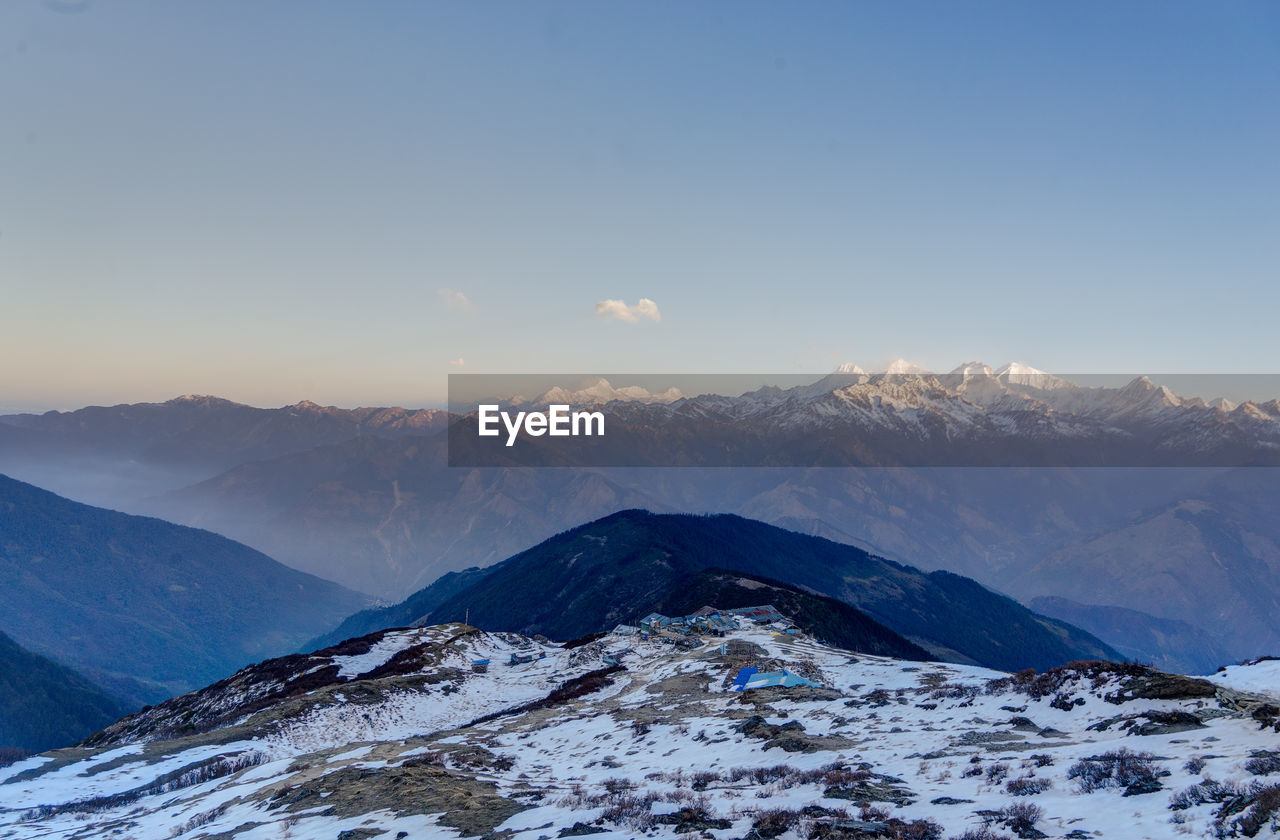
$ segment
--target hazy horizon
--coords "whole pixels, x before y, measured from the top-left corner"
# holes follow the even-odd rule
[[[391,403],[324,403],[306,398],[286,403],[257,403],[221,394],[175,394],[152,399],[123,399],[100,403],[72,402],[61,405],[10,405],[0,402],[0,416],[15,414],[37,414],[49,411],[72,411],[86,407],[168,402],[186,396],[214,397],[259,408],[277,408],[312,402],[327,407],[350,409],[369,407],[396,407],[410,409],[439,409],[460,410],[450,402],[474,403],[478,399],[531,398],[556,385],[569,388],[584,387],[590,379],[603,378],[614,387],[638,386],[654,392],[674,387],[686,398],[708,393],[735,396],[766,386],[787,388],[809,384],[839,371],[801,373],[733,373],[711,374],[687,372],[676,374],[634,373],[607,373],[482,374],[462,376],[470,382],[456,392],[451,379],[449,399],[417,404]],[[1047,372],[1082,387],[1120,388],[1140,377],[1148,377],[1157,385],[1167,386],[1181,397],[1209,400],[1224,398],[1236,403],[1247,401],[1259,403],[1280,398],[1280,374],[1181,374],[1105,373],[1066,374]],[[927,371],[929,375],[947,376],[955,371]],[[865,372],[873,374],[881,372],[873,369]]]
[[[1280,354],[1273,313],[1280,308],[1280,112],[1279,7],[1270,3],[874,4],[414,4],[58,3],[11,3],[0,8],[0,89],[7,103],[0,196],[0,411],[42,410],[214,394],[250,404],[443,405],[448,372],[644,371],[823,372],[846,360],[866,366],[898,356],[944,371],[966,359],[1021,360],[1046,370],[1272,373]]]

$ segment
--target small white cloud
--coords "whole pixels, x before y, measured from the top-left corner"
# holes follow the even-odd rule
[[[652,299],[642,298],[633,306],[629,306],[622,300],[611,299],[598,302],[596,306],[596,315],[600,317],[634,323],[646,318],[655,321],[660,321],[661,316],[657,305]]]
[[[471,310],[471,303],[467,297],[463,292],[447,288],[440,288],[437,293],[446,306],[450,309],[465,311]]]
[[[460,357],[459,358],[453,359],[448,362],[449,366],[461,368],[465,366],[465,362],[464,358]]]

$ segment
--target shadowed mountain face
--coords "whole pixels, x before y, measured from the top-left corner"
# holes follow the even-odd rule
[[[22,646],[62,662],[132,704],[151,702],[212,681],[246,663],[288,651],[366,603],[366,599],[339,586],[286,567],[256,551],[218,535],[149,518],[126,515],[73,502],[0,475],[0,626]]]
[[[732,588],[733,579],[698,576],[713,570],[731,570],[749,578],[768,578],[792,590],[806,590],[840,600],[936,655],[1010,670],[1048,667],[1075,659],[1119,657],[1115,652],[1085,632],[1041,616],[965,578],[944,572],[929,574],[875,557],[858,549],[734,516],[660,515],[632,509],[563,533],[494,567],[475,582],[458,590],[456,578],[444,583],[454,592],[421,620],[429,624],[469,618],[475,626],[566,638],[594,632],[628,621],[662,605],[687,606],[686,592],[699,601],[701,589]]]
[[[713,605],[722,610],[769,604],[790,618],[808,634],[844,649],[868,654],[916,660],[930,660],[929,652],[890,630],[864,613],[836,599],[813,594],[779,582],[720,569],[711,569],[676,581],[654,605],[653,611],[672,616],[689,615],[704,606]]]
[[[1203,629],[1185,622],[1159,618],[1125,607],[1085,605],[1059,597],[1039,597],[1029,604],[1037,612],[1070,623],[1098,636],[1133,661],[1151,664],[1163,670],[1189,674],[1210,674],[1232,661],[1216,638]]]
[[[4,633],[0,633],[0,749],[14,748],[27,752],[37,752],[70,745],[105,727],[130,710],[120,701],[72,671],[20,647]]]
[[[607,584],[612,593],[594,609],[576,609],[549,622],[539,623],[540,632],[564,639],[583,636],[624,623],[633,623],[642,615],[655,612],[673,616],[688,615],[709,604],[724,609],[771,604],[811,634],[844,648],[871,654],[921,660],[931,659],[930,653],[846,603],[773,580],[722,569],[710,569],[689,574],[667,573],[664,568],[646,569],[632,566],[622,570]],[[308,647],[325,647],[382,630],[428,623],[433,615],[456,609],[455,600],[470,601],[475,587],[496,567],[451,573],[397,605],[367,610],[347,618],[337,629],[309,643]],[[463,618],[470,618],[470,607],[463,607]]]

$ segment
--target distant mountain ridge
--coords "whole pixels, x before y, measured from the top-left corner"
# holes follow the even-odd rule
[[[684,594],[712,588],[702,574],[714,571],[722,582],[736,573],[758,581],[765,578],[797,592],[806,591],[837,599],[941,658],[967,661],[1007,670],[1050,667],[1079,658],[1122,658],[1099,640],[1067,624],[1036,615],[1015,602],[962,577],[943,572],[929,574],[867,554],[862,550],[731,515],[700,516],[627,510],[565,532],[484,571],[441,581],[451,592],[444,598],[432,597],[430,589],[415,596],[421,603],[440,602],[415,623],[440,624],[469,618],[472,625],[565,639],[606,629],[664,605],[696,609]],[[330,636],[376,630],[379,616],[394,621],[405,614],[393,608],[385,613],[367,613]]]
[[[342,409],[306,401],[278,408],[258,408],[211,396],[185,395],[165,402],[86,407],[75,411],[0,415],[0,471],[94,504],[118,507],[122,490],[139,498],[190,484],[245,463],[267,459],[366,436],[388,439],[433,433],[446,427],[447,413],[436,409],[411,410],[397,407]]]
[[[737,396],[704,395],[667,401],[594,400],[590,387],[560,396],[583,400],[582,405],[607,408],[609,434],[591,438],[527,438],[512,449],[505,440],[458,433],[451,442],[451,463],[475,466],[853,466],[1110,467],[1280,465],[1280,401],[1232,403],[1182,397],[1142,376],[1121,387],[1084,387],[1024,365],[1008,365],[998,371],[973,361],[948,374],[933,374],[900,365],[884,373],[833,373],[811,384],[785,388],[769,386]]]
[[[0,423],[39,432],[68,449],[92,447],[95,452],[129,454],[139,458],[170,461],[185,458],[194,463],[219,465],[223,470],[235,464],[342,441],[365,434],[391,438],[407,434],[422,434],[444,427],[447,412],[437,409],[406,409],[398,407],[366,407],[350,409],[319,405],[308,400],[277,408],[259,408],[213,396],[185,395],[160,403],[144,403],[86,407],[73,411],[0,415]]]

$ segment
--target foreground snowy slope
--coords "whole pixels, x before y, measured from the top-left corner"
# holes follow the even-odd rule
[[[243,670],[228,680],[125,719],[80,748],[55,751],[0,770],[0,838],[373,838],[500,836],[532,840],[590,834],[608,837],[784,838],[1091,837],[1275,836],[1280,797],[1280,732],[1269,669],[1210,682],[1127,666],[1084,664],[1037,676],[851,654],[775,628],[751,626],[693,650],[632,635],[609,635],[571,649],[456,624],[375,634],[308,656],[285,657]],[[822,686],[730,691],[734,676],[745,665],[786,669]]]

